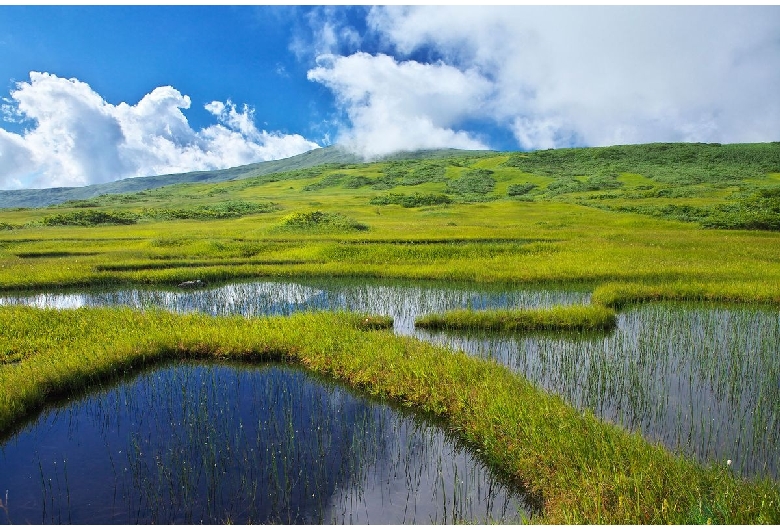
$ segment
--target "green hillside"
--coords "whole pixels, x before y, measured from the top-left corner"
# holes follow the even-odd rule
[[[576,310],[443,314],[441,325],[496,330],[610,329],[628,305],[660,300],[780,306],[780,143],[734,145],[660,144],[522,152],[439,151],[400,155],[371,163],[326,159],[313,163],[314,152],[265,173],[219,172],[198,181],[76,199],[42,208],[0,208],[0,292],[44,292],[123,285],[214,286],[236,280],[342,278],[480,283],[506,289],[561,288],[589,293],[590,307]],[[775,480],[740,479],[724,464],[702,465],[579,410],[491,360],[476,359],[374,328],[370,315],[311,313],[271,318],[218,317],[115,308],[60,310],[0,306],[0,437],[53,400],[168,359],[285,361],[364,391],[434,415],[537,498],[542,510],[532,523],[777,523],[780,519],[780,490]],[[776,341],[767,334],[765,349],[769,383],[777,380]],[[722,370],[745,385],[738,358],[705,369]],[[575,347],[561,355],[567,366],[582,362]],[[689,341],[701,341],[703,330],[685,328]],[[756,432],[762,436],[778,425],[774,419]]]
[[[239,217],[267,210],[267,202],[280,203],[276,209],[283,210],[285,201],[300,208],[302,198],[322,200],[332,207],[398,206],[412,208],[509,201],[539,204],[569,203],[607,211],[633,213],[655,218],[688,222],[707,228],[780,230],[780,143],[731,145],[707,144],[658,144],[503,153],[444,150],[398,155],[373,163],[357,163],[353,156],[333,148],[320,149],[288,159],[223,170],[121,180],[110,184],[81,188],[45,190],[23,190],[15,192],[15,205],[57,203],[57,214],[40,209],[7,217],[4,228],[56,224],[132,224],[164,219]],[[26,224],[13,224],[12,218],[27,219]],[[289,181],[287,188],[277,183]]]
[[[132,193],[177,184],[203,182],[219,182],[269,174],[281,171],[300,169],[328,163],[358,162],[358,158],[336,147],[329,147],[311,151],[285,159],[251,164],[228,169],[205,171],[196,171],[187,173],[129,178],[103,184],[98,184],[81,187],[68,187],[21,190],[0,190],[0,207],[10,208],[15,207],[41,207],[57,204],[71,200],[81,200],[107,194]]]
[[[221,182],[184,183],[130,193],[104,195],[43,208],[0,209],[0,289],[128,282],[176,282],[198,277],[215,280],[264,275],[363,276],[505,282],[576,282],[597,286],[595,294],[611,301],[657,297],[780,300],[780,239],[780,143],[736,145],[668,144],[553,150],[528,153],[441,151],[369,163],[334,162]]]
[[[326,164],[340,164],[361,163],[361,158],[336,146],[332,146],[311,151],[285,159],[255,163],[226,169],[120,179],[117,181],[80,187],[65,187],[40,189],[0,190],[0,208],[43,207],[58,204],[69,201],[90,199],[101,195],[133,193],[161,187],[187,183],[214,183],[268,175],[281,172],[299,170]],[[385,157],[384,160],[428,158],[438,158],[450,156],[458,150],[442,149],[399,153]]]

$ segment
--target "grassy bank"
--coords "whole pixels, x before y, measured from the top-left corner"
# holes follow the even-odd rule
[[[592,306],[560,306],[542,309],[488,310],[477,311],[473,310],[455,310],[440,314],[429,314],[416,319],[415,326],[430,329],[469,330],[481,330],[511,332],[532,331],[592,331],[613,329],[616,323],[616,316],[613,310],[597,305]]]
[[[724,464],[707,469],[596,419],[591,413],[582,414],[558,398],[545,393],[501,366],[383,331],[366,330],[364,316],[344,314],[299,314],[284,318],[251,319],[109,309],[85,309],[56,311],[17,307],[1,307],[0,319],[7,324],[0,329],[0,343],[4,345],[0,364],[0,432],[8,433],[20,422],[53,399],[83,392],[92,385],[171,358],[235,359],[256,362],[268,360],[291,362],[408,407],[437,414],[465,441],[480,449],[492,464],[524,486],[544,510],[536,522],[557,523],[780,523],[780,490],[774,483],[737,480]]]

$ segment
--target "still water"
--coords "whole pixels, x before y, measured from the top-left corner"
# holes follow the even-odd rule
[[[479,522],[519,522],[528,512],[519,492],[496,479],[479,460],[430,422],[356,395],[338,386],[317,380],[298,369],[276,365],[254,366],[178,364],[156,369],[48,411],[0,447],[0,487],[7,510],[0,510],[0,523],[27,524],[140,524],[260,523],[377,524]]]
[[[616,330],[605,334],[495,334],[432,332],[414,329],[414,320],[418,315],[458,308],[516,308],[589,303],[588,292],[544,290],[502,290],[460,285],[336,281],[303,283],[270,281],[230,285],[193,291],[132,290],[62,294],[42,294],[1,298],[0,303],[19,303],[45,307],[77,307],[87,305],[125,305],[138,308],[161,307],[174,311],[200,311],[212,314],[265,315],[315,309],[346,309],[394,317],[394,331],[465,351],[473,355],[493,359],[513,369],[545,389],[558,394],[580,410],[589,409],[605,420],[642,433],[646,438],[707,463],[732,461],[734,471],[745,476],[767,476],[778,481],[780,469],[780,312],[777,308],[694,304],[645,304],[620,313]]]

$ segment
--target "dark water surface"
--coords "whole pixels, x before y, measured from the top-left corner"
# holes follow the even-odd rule
[[[479,522],[519,522],[527,510],[519,492],[496,479],[478,460],[429,422],[357,396],[339,386],[320,382],[298,369],[274,365],[254,366],[178,364],[144,373],[131,380],[47,411],[0,447],[0,488],[7,511],[0,510],[0,523],[29,524],[270,523],[371,524]]]
[[[589,409],[603,419],[642,433],[646,438],[703,461],[724,464],[731,459],[734,471],[745,476],[780,479],[780,312],[777,308],[694,304],[646,304],[625,310],[619,315],[617,329],[607,334],[495,334],[431,332],[414,329],[415,316],[457,308],[532,307],[589,303],[589,292],[547,290],[511,290],[459,285],[338,281],[298,283],[271,281],[229,285],[194,291],[133,290],[34,295],[0,298],[0,303],[20,303],[46,307],[76,307],[84,305],[125,305],[133,307],[162,307],[175,311],[201,311],[215,315],[230,314],[254,315],[283,314],[312,309],[344,309],[393,316],[395,333],[410,335],[501,362],[546,389],[556,393],[581,410]]]

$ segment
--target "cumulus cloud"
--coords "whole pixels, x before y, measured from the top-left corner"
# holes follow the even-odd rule
[[[216,117],[217,124],[195,131],[182,111],[190,108],[191,99],[170,86],[156,88],[134,105],[123,103],[116,105],[109,104],[87,84],[76,79],[65,79],[49,73],[30,72],[30,82],[19,82],[3,110],[8,119],[23,118],[34,125],[20,135],[0,129],[0,184],[1,188],[76,186],[112,181],[127,177],[229,167],[254,162],[289,157],[319,146],[298,135],[286,135],[258,130],[254,124],[254,111],[245,105],[240,111],[231,101],[209,103],[205,108]]]
[[[491,83],[474,71],[465,71],[443,64],[422,64],[414,61],[400,62],[389,56],[357,53],[346,57],[332,55],[320,56],[317,67],[309,71],[308,79],[325,84],[337,95],[338,103],[346,112],[352,127],[341,134],[335,141],[368,158],[397,151],[425,148],[453,147],[467,149],[485,149],[484,143],[465,132],[453,130],[452,126],[462,120],[478,116],[482,111],[482,103],[490,93]]]
[[[468,119],[477,115],[513,133],[518,147],[530,149],[579,145],[603,145],[665,141],[744,142],[780,140],[780,39],[780,18],[776,7],[691,6],[563,7],[506,6],[498,7],[390,6],[371,9],[366,23],[381,45],[371,53],[329,58],[310,72],[310,78],[331,88],[352,125],[343,133],[344,137],[366,137],[364,150],[378,150],[383,128],[407,119],[405,147],[411,147],[416,136],[448,140],[435,132],[451,132],[450,140],[474,140],[468,129]],[[454,80],[460,90],[443,94],[435,90],[416,92],[420,86],[444,86]],[[357,63],[382,79],[372,84],[363,73],[346,65]],[[413,57],[435,57],[436,64],[414,62]],[[389,86],[399,95],[392,105],[380,104],[391,97]]]

